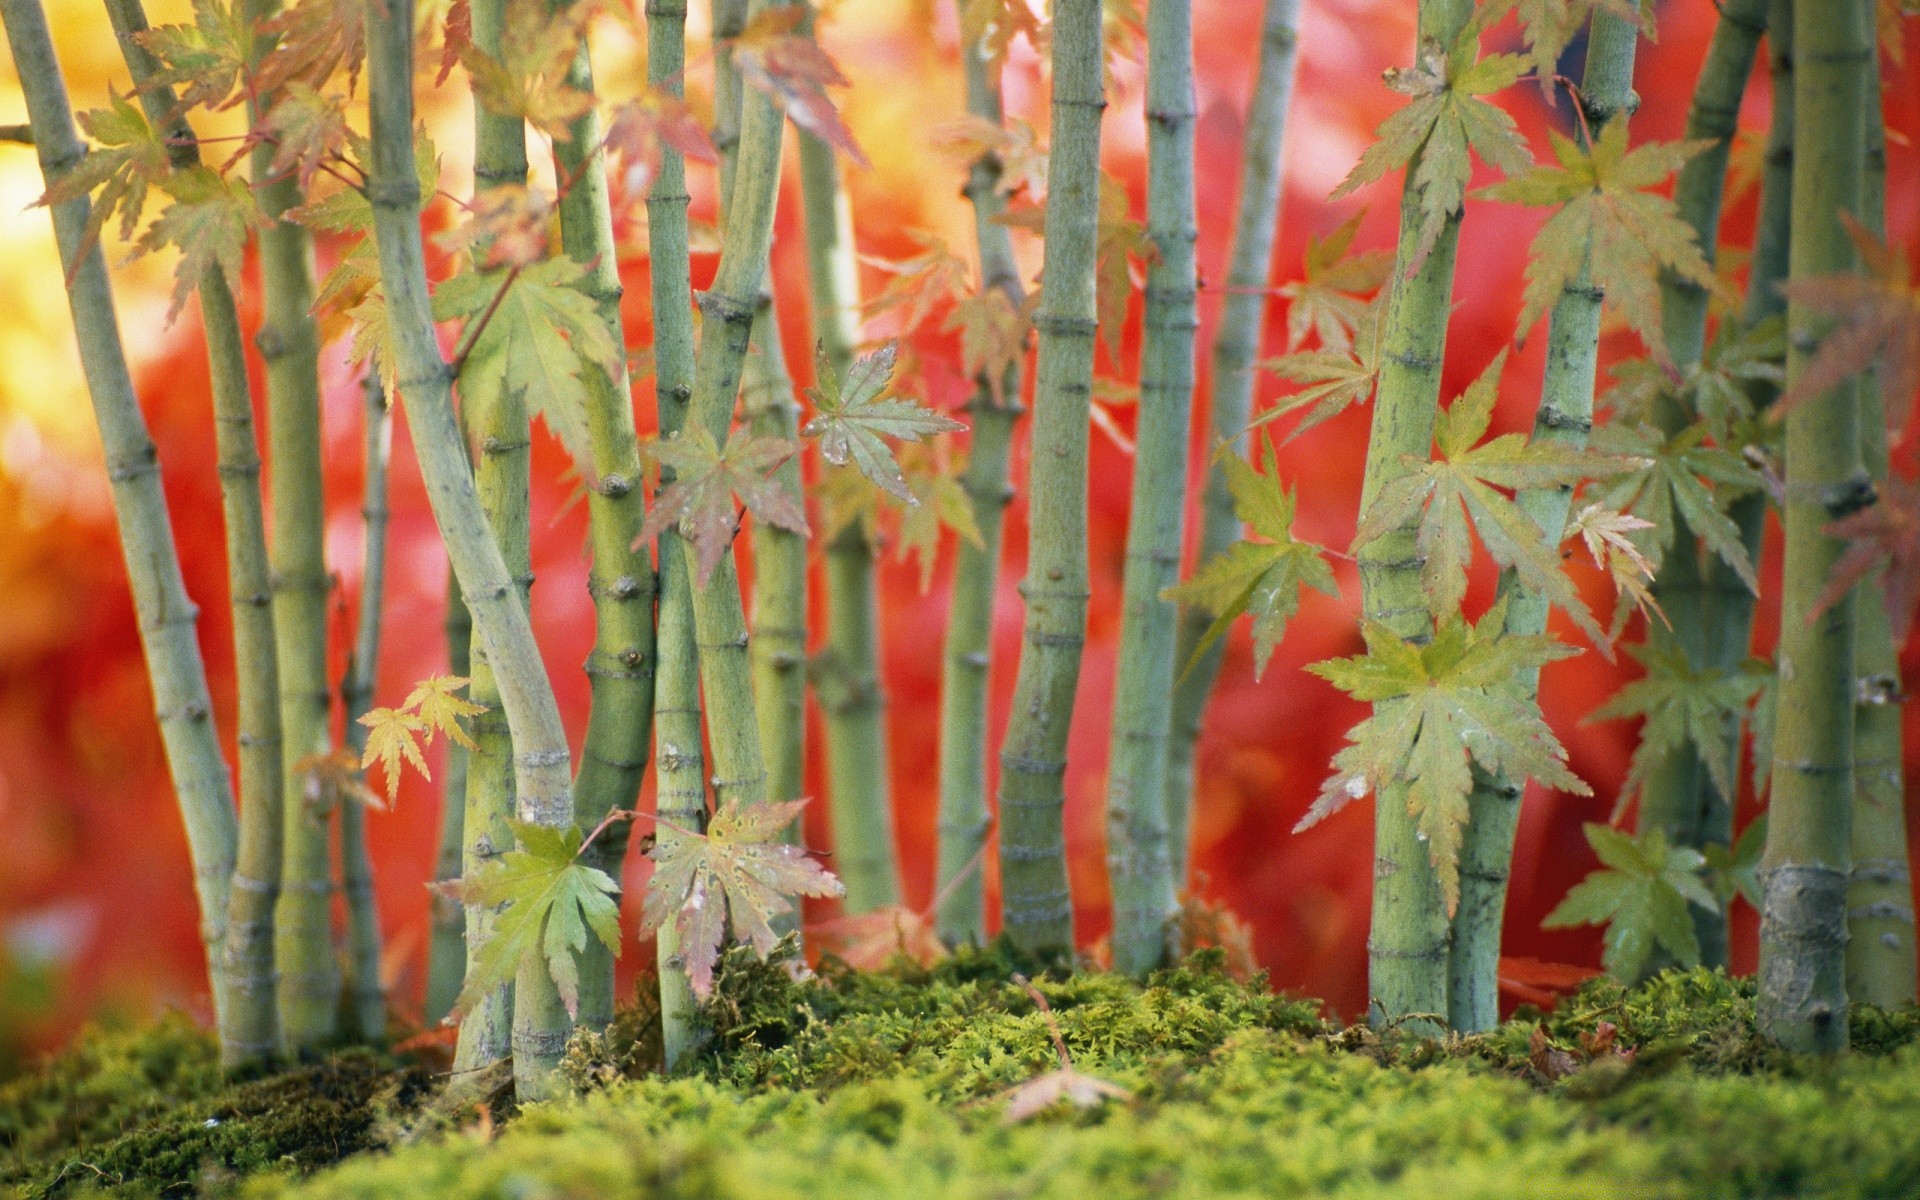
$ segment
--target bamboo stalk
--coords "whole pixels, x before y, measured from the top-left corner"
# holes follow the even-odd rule
[[[1379,374],[1360,507],[1364,513],[1387,484],[1409,471],[1408,456],[1424,459],[1430,452],[1442,372],[1461,212],[1450,214],[1420,269],[1409,274],[1422,220],[1419,192],[1413,184],[1418,158],[1407,167],[1396,262],[1382,337]],[[1446,1014],[1449,924],[1436,872],[1408,811],[1405,785],[1380,787],[1375,795],[1375,857],[1369,956],[1370,1015],[1378,1022],[1393,1022],[1412,1014]],[[1413,528],[1403,528],[1369,541],[1359,551],[1363,613],[1403,639],[1425,642],[1431,635],[1431,622],[1422,590]],[[1419,0],[1418,37],[1451,46],[1471,15],[1472,5],[1461,0]],[[1412,1027],[1432,1030],[1433,1022],[1422,1020]]]
[[[900,885],[894,845],[889,742],[880,654],[880,617],[874,547],[860,522],[851,522],[828,542],[824,551],[828,630],[814,685],[824,714],[828,792],[832,818],[836,871],[846,888],[844,911],[856,914],[899,903]],[[814,333],[829,369],[842,378],[854,359],[859,339],[859,281],[850,198],[843,186],[835,148],[806,131],[798,132],[797,142]]]
[[[508,821],[516,811],[516,776],[513,740],[498,681],[479,632],[469,616],[469,699],[487,708],[473,720],[463,819],[462,876],[472,879],[514,844]],[[514,579],[523,607],[529,605],[532,580],[530,510],[530,417],[522,397],[516,394],[484,411],[461,414],[462,423],[473,422],[480,455],[474,469],[477,496],[492,537]],[[473,97],[475,195],[498,188],[525,186],[529,171],[524,120],[493,111]],[[454,1065],[456,1072],[474,1072],[515,1054],[516,987],[503,984],[466,1014],[461,1023]],[[490,55],[499,54],[505,26],[506,0],[479,0],[471,6],[474,46]],[[473,964],[494,931],[496,912],[470,904],[465,911],[466,963]]]
[[[375,372],[369,371],[362,381],[364,396],[365,473],[362,508],[364,536],[362,583],[354,644],[341,690],[348,747],[357,761],[364,751],[367,731],[357,719],[371,709],[376,686],[390,518],[388,486],[392,423],[390,403]],[[351,797],[340,800],[339,823],[342,886],[347,904],[349,993],[360,1039],[377,1042],[385,1037],[386,997],[381,977],[381,942],[371,864],[366,837],[364,805]]]
[[[420,192],[413,166],[413,6],[410,0],[370,0],[367,27],[372,171],[369,186],[400,389],[435,517],[472,613],[480,644],[494,675],[513,740],[516,810],[519,819],[557,829],[573,820],[569,753],[553,692],[541,663],[526,608],[479,499],[452,404],[450,369],[438,350],[429,303],[419,224]],[[522,1100],[545,1096],[551,1082],[534,1068],[548,1047],[531,1045],[523,1058],[516,1029],[516,1089]]]
[[[1916,996],[1913,892],[1907,851],[1902,686],[1897,637],[1885,607],[1877,601],[1878,588],[1863,588],[1855,613],[1858,624],[1855,736],[1855,781],[1851,841],[1852,875],[1848,892],[1847,993],[1852,1001],[1890,1007],[1913,1004]],[[1878,236],[1885,239],[1885,130],[1878,72],[1869,72],[1863,207],[1865,224]],[[1878,376],[1868,376],[1861,384],[1860,438],[1863,463],[1878,488],[1885,484],[1891,468],[1884,394]]]
[[[1017,362],[997,381],[979,376],[969,407],[970,427],[967,465],[961,477],[981,539],[979,545],[960,540],[952,578],[941,697],[936,928],[940,937],[951,945],[986,941],[983,863],[990,827],[986,779],[987,714],[994,610],[999,572],[1004,511],[1014,494],[1009,472],[1012,431],[1020,413],[1021,371]],[[964,190],[973,211],[982,290],[1000,290],[1017,311],[1026,301],[1009,231],[995,219],[1006,209],[999,187],[1001,163],[989,153],[970,165]],[[961,47],[966,111],[999,126],[1003,121],[1000,81],[974,47]]]
[[[1271,265],[1283,192],[1283,149],[1297,62],[1299,0],[1266,0],[1256,77],[1245,127],[1227,284],[1211,349],[1208,426],[1214,443],[1229,443],[1244,457],[1256,377],[1254,369],[1269,304]],[[1190,863],[1190,820],[1195,787],[1195,754],[1206,709],[1226,645],[1215,641],[1195,660],[1195,653],[1213,619],[1198,608],[1181,612],[1174,660],[1181,670],[1174,686],[1166,771],[1166,801],[1169,855],[1177,881],[1185,881]],[[1210,561],[1243,537],[1223,470],[1215,463],[1209,466],[1200,502],[1197,561]]]
[[[588,489],[589,534],[594,562],[588,583],[596,611],[596,643],[585,669],[591,681],[591,703],[575,797],[576,819],[583,829],[597,829],[609,811],[634,807],[647,763],[655,689],[654,574],[646,550],[635,542],[645,516],[642,470],[634,424],[630,381],[624,368],[614,379],[588,366],[587,432],[595,479]],[[570,125],[571,139],[553,143],[556,175],[568,184],[560,205],[561,239],[568,255],[590,266],[581,286],[593,298],[616,347],[626,347],[620,304],[622,294],[599,116],[593,108]],[[578,1023],[602,1029],[614,1018],[614,956],[596,937],[579,953],[580,985]],[[620,882],[631,826],[617,821],[605,828],[589,849],[587,861]],[[567,81],[577,92],[594,95],[589,49],[584,36]]]
[[[463,983],[466,969],[466,907],[444,890],[434,890],[430,904],[430,938],[424,1018],[429,1028],[439,1024],[449,1015]],[[460,743],[447,742],[439,781],[441,810],[434,876],[437,885],[457,880],[464,870],[465,814],[470,755]],[[452,572],[448,571],[444,633],[448,654],[448,673],[458,677],[470,677],[471,621]]]
[[[1798,1052],[1844,1050],[1848,1039],[1845,951],[1854,747],[1855,626],[1853,596],[1812,620],[1813,605],[1845,546],[1822,528],[1870,500],[1873,486],[1861,463],[1858,418],[1860,386],[1857,377],[1795,408],[1786,418],[1785,556],[1770,823],[1759,876],[1763,893],[1757,1019],[1764,1036]],[[1797,0],[1794,196],[1790,278],[1800,280],[1852,269],[1856,257],[1836,214],[1860,211],[1864,181],[1866,78],[1875,67],[1872,7],[1864,0],[1813,3]],[[1830,324],[1789,299],[1788,385],[1801,376]]]
[[[656,791],[657,837],[664,840],[703,830],[707,812],[697,653],[688,569],[678,534],[670,529],[659,538],[658,668],[655,681]],[[694,336],[688,240],[688,197],[683,155],[663,146],[660,164],[647,198],[651,301],[654,325],[655,393],[661,436],[669,436],[684,426],[694,376]],[[677,933],[670,921],[656,935],[665,1068],[674,1070],[697,1044],[696,1003],[678,948]],[[648,84],[677,96],[684,94],[686,0],[647,0]]]
[[[1063,820],[1066,751],[1088,619],[1087,468],[1089,410],[1096,331],[1095,276],[1101,119],[1105,104],[1101,51],[1102,11],[1098,0],[1061,0],[1055,5],[1052,38],[1051,126],[1042,293],[1034,324],[1039,334],[1029,482],[1029,569],[1022,591],[1027,611],[1010,724],[1002,744],[999,804],[1003,928],[1017,947],[1061,955],[1073,949],[1073,913],[1066,867]]]
[[[1675,199],[1682,219],[1691,226],[1709,263],[1716,257],[1722,193],[1732,138],[1760,37],[1768,25],[1770,0],[1736,0],[1723,6],[1691,101],[1686,137],[1706,141],[1708,147],[1688,160],[1675,181]],[[1754,598],[1744,582],[1721,562],[1702,563],[1694,534],[1676,513],[1673,546],[1651,588],[1670,624],[1652,625],[1647,637],[1670,650],[1678,649],[1696,670],[1731,669],[1747,656]],[[1640,804],[1639,829],[1662,828],[1673,845],[1731,844],[1733,798],[1720,796],[1694,746],[1683,746],[1649,768]],[[1664,271],[1660,280],[1666,353],[1683,372],[1700,362],[1705,343],[1708,294],[1698,283]],[[1725,914],[1690,905],[1704,964],[1726,966]],[[1749,548],[1755,548],[1766,501],[1758,496],[1741,502],[1732,516],[1753,536]],[[1669,437],[1697,418],[1680,404],[1664,404],[1656,415]],[[1657,954],[1649,961],[1656,970],[1665,960]]]
[[[312,250],[308,230],[283,216],[301,200],[297,178],[271,169],[276,147],[265,141],[253,149],[250,167],[265,225],[258,240],[264,319],[255,341],[266,363],[273,595],[285,776],[281,885],[274,916],[280,1030],[286,1051],[297,1056],[334,1040],[338,1030],[339,974],[332,947],[330,846],[326,823],[293,799],[306,793],[309,760],[331,751],[331,689],[327,661],[327,599],[330,583],[324,556],[325,497],[322,473],[317,329],[313,315]],[[250,98],[249,125],[257,129],[277,96]],[[257,22],[279,11],[279,0],[255,0],[248,16]],[[265,55],[273,41],[261,38],[256,54]]]
[[[1460,854],[1460,899],[1451,927],[1448,991],[1449,1026],[1458,1033],[1492,1030],[1499,1022],[1498,966],[1503,918],[1525,780],[1476,774]],[[1564,287],[1549,316],[1546,362],[1531,442],[1584,448],[1592,426],[1594,391],[1604,293],[1584,269]],[[1592,17],[1578,102],[1591,138],[1613,120],[1628,120],[1633,96],[1633,69],[1639,34],[1638,23],[1599,9]],[[1524,587],[1511,567],[1500,574],[1499,595],[1509,599],[1504,633],[1532,637],[1545,632],[1550,605],[1547,597]],[[1572,498],[1569,488],[1551,487],[1518,491],[1515,504],[1537,524],[1549,544],[1557,545],[1565,529]],[[1529,699],[1538,698],[1538,669],[1521,672],[1514,683]]]
[[[216,1015],[224,1031],[232,1001],[224,954],[237,836],[232,786],[220,749],[195,629],[197,610],[185,591],[155,451],[127,368],[102,247],[86,237],[91,203],[84,195],[52,206],[52,220],[62,262],[69,265],[68,296],[81,362],[101,439],[141,642],[169,771],[187,835]],[[48,187],[65,177],[87,154],[78,137],[44,11],[38,0],[0,0],[0,11],[29,118],[37,158]]]
[[[223,1067],[234,1070],[272,1058],[279,1046],[275,997],[272,914],[279,882],[282,787],[279,690],[260,480],[260,463],[243,337],[234,296],[224,272],[213,268],[198,282],[202,321],[207,344],[233,620],[238,718],[239,852],[231,887],[223,965],[230,991],[220,1034]],[[169,159],[177,169],[200,163],[200,152],[192,130],[176,106],[172,88],[152,83],[161,66],[136,38],[150,27],[140,0],[107,0],[107,10],[133,83],[150,123],[167,134]]]
[[[1147,234],[1158,253],[1147,277],[1139,385],[1140,393],[1107,792],[1108,862],[1114,905],[1113,951],[1115,968],[1138,977],[1167,963],[1179,884],[1168,848],[1166,787],[1178,609],[1161,594],[1178,581],[1182,552],[1197,320],[1196,218],[1192,17],[1188,0],[1156,0],[1148,7],[1146,109],[1148,128]]]

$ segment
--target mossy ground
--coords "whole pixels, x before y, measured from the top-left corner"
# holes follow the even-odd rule
[[[699,1197],[703,1200],[892,1196],[934,1198],[1336,1195],[1358,1197],[1920,1196],[1920,1014],[1860,1010],[1852,1021],[1856,1053],[1834,1063],[1780,1056],[1754,1036],[1750,986],[1706,972],[1671,973],[1633,990],[1597,982],[1540,1020],[1519,1019],[1488,1036],[1438,1042],[1325,1023],[1314,1005],[1231,981],[1204,955],[1142,987],[1105,974],[1036,978],[1079,1070],[1128,1088],[1133,1099],[1006,1125],[1002,1092],[1057,1066],[1048,1020],[1011,976],[1022,964],[988,950],[878,974],[831,970],[806,983],[735,957],[724,972],[707,1051],[689,1073],[669,1080],[642,1069],[655,1053],[646,1012],[629,1012],[606,1039],[579,1038],[567,1065],[579,1098],[486,1117],[432,1106],[429,1066],[359,1050],[251,1083],[223,1083],[208,1040],[177,1020],[139,1031],[91,1034],[34,1075],[0,1090],[0,1196],[234,1194],[249,1197]]]

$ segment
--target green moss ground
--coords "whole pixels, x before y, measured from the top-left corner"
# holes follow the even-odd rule
[[[1750,986],[1705,972],[1671,973],[1633,991],[1596,983],[1540,1021],[1516,1020],[1490,1036],[1438,1043],[1325,1024],[1314,1006],[1230,981],[1204,956],[1141,987],[1101,974],[1039,980],[1079,1069],[1131,1089],[1135,1099],[1085,1111],[1060,1108],[1021,1125],[1005,1125],[1003,1091],[1056,1066],[1046,1020],[1009,976],[1021,965],[995,950],[875,975],[832,970],[805,984],[736,957],[723,977],[708,1052],[688,1075],[667,1080],[639,1069],[654,1053],[645,1012],[628,1013],[609,1039],[577,1041],[567,1066],[581,1096],[484,1122],[425,1109],[427,1067],[356,1051],[253,1083],[223,1084],[206,1038],[177,1021],[140,1031],[91,1034],[36,1074],[0,1090],[0,1196],[235,1194],[250,1198],[423,1197],[781,1199],[1222,1196],[1481,1197],[1920,1196],[1920,1015],[1862,1010],[1854,1015],[1855,1054],[1832,1064],[1777,1055],[1754,1037]]]

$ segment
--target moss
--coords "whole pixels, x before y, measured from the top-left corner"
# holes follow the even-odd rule
[[[7,1155],[0,1163],[0,1195],[39,1198],[102,1189],[136,1195],[183,1195],[212,1180],[267,1171],[307,1172],[338,1161],[375,1144],[377,1130],[390,1114],[418,1103],[431,1089],[432,1076],[424,1066],[365,1049],[346,1050],[279,1073],[241,1081],[223,1079],[212,1039],[178,1016],[138,1030],[91,1030],[39,1071],[0,1089],[0,1140]]]
[[[648,1010],[626,1012],[608,1034],[576,1039],[566,1069],[583,1095],[494,1120],[469,1109],[409,1144],[349,1154],[381,1138],[364,1125],[341,1136],[338,1166],[305,1175],[326,1150],[311,1136],[294,1152],[239,1149],[271,1134],[261,1117],[251,1140],[187,1146],[186,1119],[221,1097],[272,1084],[286,1114],[313,1098],[289,1099],[319,1080],[294,1074],[200,1097],[86,1159],[128,1171],[137,1154],[158,1154],[176,1191],[210,1158],[250,1177],[231,1186],[249,1200],[330,1200],[334,1197],[683,1197],[716,1200],[916,1196],[916,1200],[1332,1194],[1348,1197],[1877,1196],[1920,1194],[1920,1147],[1909,1134],[1920,1114],[1920,1020],[1913,1011],[1855,1013],[1856,1054],[1831,1063],[1778,1055],[1753,1036],[1751,985],[1709,972],[1672,972],[1633,989],[1596,982],[1560,1006],[1477,1038],[1432,1040],[1334,1026],[1311,1004],[1231,981],[1211,954],[1137,984],[1109,975],[1035,976],[1078,1069],[1126,1087],[1134,1099],[1089,1110],[1060,1108],[1024,1125],[1004,1125],[1002,1092],[1057,1065],[1048,1021],[1010,975],[1038,967],[996,946],[937,964],[867,974],[829,963],[810,979],[736,955],[723,962],[703,1053],[676,1079],[647,1072],[659,1051]],[[210,1079],[202,1065],[158,1074],[182,1095]],[[341,1114],[381,1107],[357,1083]],[[1559,1069],[1539,1069],[1546,1046],[1562,1054]],[[136,1190],[162,1191],[152,1167]],[[200,1060],[190,1035],[181,1062]]]

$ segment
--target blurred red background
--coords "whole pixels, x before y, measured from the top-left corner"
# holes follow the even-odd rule
[[[40,187],[27,150],[0,150],[1,270],[13,301],[0,316],[0,854],[0,1026],[18,1045],[50,1043],[92,1013],[207,1006],[184,837],[166,780],[124,576],[43,212],[25,209]],[[1235,636],[1201,744],[1195,836],[1200,891],[1244,915],[1275,985],[1322,997],[1347,1014],[1363,1005],[1372,816],[1363,803],[1302,836],[1290,833],[1360,708],[1300,666],[1358,649],[1356,580],[1343,569],[1340,602],[1311,594],[1262,683],[1253,681],[1244,629]],[[848,168],[862,252],[888,258],[913,254],[912,232],[929,229],[971,257],[959,165],[932,147],[932,129],[960,113],[955,24],[948,3],[841,0],[820,36],[854,82],[842,105],[874,168]],[[162,326],[165,264],[140,263],[120,272],[123,320],[157,443],[222,728],[232,746],[231,648],[205,362],[194,320]],[[1306,0],[1275,285],[1296,276],[1307,237],[1328,232],[1354,210],[1323,201],[1398,100],[1377,79],[1412,49],[1412,4],[1402,0]],[[1581,721],[1626,675],[1592,651],[1546,670],[1544,708],[1594,798],[1528,792],[1506,923],[1508,954],[1598,966],[1598,931],[1540,931],[1539,920],[1594,863],[1579,824],[1607,817],[1634,743],[1632,725]],[[1090,943],[1109,927],[1101,809],[1130,463],[1112,439],[1094,433],[1092,476],[1093,611],[1066,787],[1079,938]],[[930,903],[935,821],[936,711],[948,563],[922,594],[916,569],[889,561],[882,578],[898,839],[909,903]],[[1260,5],[1203,0],[1196,4],[1202,277],[1222,279]],[[535,622],[576,744],[585,722],[584,660],[592,637],[580,506],[571,504],[565,452],[545,439],[536,450]],[[402,423],[395,440],[392,569],[379,703],[445,666],[441,626],[445,568]],[[1463,230],[1445,394],[1455,393],[1512,337],[1527,243],[1541,213],[1476,202]],[[438,821],[435,787],[409,776],[395,808],[370,820],[391,975],[402,1007],[417,1007],[423,979],[427,894]],[[328,556],[338,576],[334,655],[339,664],[359,586],[361,454],[358,389],[338,347],[327,356]],[[1282,469],[1301,492],[1301,535],[1343,549],[1353,533],[1368,415],[1355,410],[1282,448]],[[1660,3],[1660,38],[1640,48],[1635,140],[1678,138],[1716,11],[1707,0]],[[1912,66],[1888,75],[1889,227],[1910,250],[1920,250],[1920,79]],[[77,105],[92,107],[125,75],[92,5],[51,3]],[[780,313],[797,380],[811,377],[796,181],[787,179],[775,257]],[[992,752],[1004,725],[1019,634],[1025,508],[1013,505],[998,609]],[[1144,143],[1139,67],[1122,65],[1106,124],[1105,163],[1143,207]],[[452,192],[467,191],[465,92],[456,75],[427,106]],[[1507,368],[1499,429],[1526,429],[1536,399],[1544,337],[1534,337]],[[604,93],[616,97],[644,76],[632,30],[612,21],[596,47]],[[1042,73],[1022,43],[1006,71],[1009,109],[1045,130]],[[643,226],[624,225],[630,339],[648,344]],[[1567,117],[1524,83],[1501,97],[1538,150]],[[1370,190],[1359,247],[1391,246],[1399,177]],[[926,393],[949,408],[964,397],[954,346],[928,343]],[[1748,95],[1742,123],[1764,129],[1769,99],[1763,68]],[[1722,236],[1744,243],[1755,209],[1751,194],[1730,208]],[[1735,967],[1752,969],[1754,918],[1736,911]],[[1131,379],[1137,350],[1137,300],[1120,361],[1101,368]],[[634,928],[645,861],[628,863],[628,929]],[[696,215],[712,213],[711,173],[695,171]],[[1203,349],[1218,313],[1218,293],[1202,292]],[[829,846],[823,805],[813,808],[809,840]],[[1632,353],[1631,334],[1609,335],[1606,361]],[[1286,314],[1275,302],[1266,339],[1277,351]],[[21,110],[9,78],[0,99],[0,121]],[[155,5],[155,21],[181,19],[185,3]],[[695,94],[707,88],[704,56],[689,68]],[[1771,644],[1774,616],[1764,605],[1758,645]],[[1509,48],[1518,38],[1503,25],[1488,48]],[[1920,37],[1908,23],[1908,59],[1920,62]],[[816,788],[821,748],[817,727],[809,749]],[[646,388],[639,389],[641,427],[652,426]],[[696,256],[696,277],[712,272],[712,255]],[[624,971],[648,958],[627,947]]]

